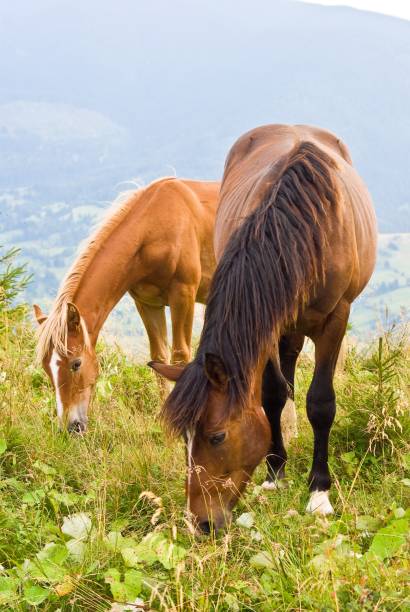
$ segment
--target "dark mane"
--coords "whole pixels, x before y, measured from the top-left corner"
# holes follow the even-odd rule
[[[229,376],[229,407],[245,405],[253,372],[261,352],[269,345],[275,346],[285,326],[294,321],[317,283],[324,276],[325,264],[323,254],[330,222],[330,210],[336,211],[338,196],[332,173],[337,166],[333,159],[311,142],[300,142],[289,154],[267,169],[267,179],[271,178],[270,187],[258,206],[245,220],[231,237],[216,270],[211,286],[200,343],[195,359],[185,370],[164,406],[163,415],[171,430],[182,434],[199,420],[206,403],[210,385],[204,371],[205,352],[216,353],[223,360]]]

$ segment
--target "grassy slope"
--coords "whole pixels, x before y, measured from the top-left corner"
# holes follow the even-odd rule
[[[304,414],[304,399],[312,368],[308,358],[299,370],[297,399],[301,434],[291,445],[288,475],[290,488],[264,493],[258,486],[265,473],[260,466],[234,516],[252,512],[253,530],[235,524],[220,538],[196,541],[188,534],[183,519],[184,497],[184,451],[181,443],[167,440],[157,420],[159,402],[154,379],[145,367],[137,367],[105,347],[101,354],[102,372],[92,413],[90,431],[84,439],[57,433],[53,395],[43,373],[33,366],[32,333],[23,325],[13,329],[4,318],[0,327],[0,533],[0,599],[6,610],[28,610],[37,595],[44,610],[109,610],[113,600],[104,576],[109,567],[124,573],[132,586],[123,598],[137,595],[139,575],[144,580],[140,595],[148,609],[181,610],[410,610],[406,584],[409,576],[407,549],[402,545],[387,553],[384,561],[365,554],[374,539],[374,532],[386,525],[408,527],[409,489],[409,455],[403,437],[408,435],[408,419],[400,417],[407,428],[401,435],[387,428],[398,452],[390,457],[387,443],[377,457],[364,452],[369,438],[363,430],[367,417],[363,411],[374,403],[374,383],[365,372],[363,358],[353,357],[348,372],[338,377],[339,409],[331,441],[331,464],[335,482],[331,496],[337,514],[327,521],[304,514],[307,497],[306,479],[311,459],[312,435]],[[85,544],[83,559],[53,557],[54,575],[47,568],[34,571],[23,560],[32,559],[48,542],[56,542],[64,552],[68,538],[60,531],[65,517],[84,511],[91,518],[93,529]],[[148,563],[133,563],[129,554],[144,536],[155,529],[163,534],[167,548],[176,544],[186,550],[184,560],[179,562],[180,548],[166,561],[157,551]],[[111,530],[135,539],[113,545],[106,541]],[[155,528],[149,521],[160,503],[163,508]],[[162,500],[139,499],[142,491],[151,491]],[[404,356],[394,364],[401,369]],[[407,381],[409,372],[400,371]]]

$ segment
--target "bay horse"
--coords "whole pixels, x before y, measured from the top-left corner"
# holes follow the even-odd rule
[[[74,263],[63,281],[49,316],[44,315],[39,306],[34,305],[34,314],[39,324],[37,354],[55,389],[59,423],[70,431],[85,432],[87,425],[87,414],[93,386],[99,373],[95,349],[98,335],[107,317],[122,296],[128,292],[134,300],[148,334],[151,358],[158,362],[167,362],[169,358],[165,312],[165,306],[170,305],[172,325],[172,363],[185,363],[189,362],[192,328],[195,302],[206,303],[210,282],[216,265],[213,248],[213,230],[220,183],[164,178],[136,191],[114,208]]]
[[[313,461],[309,479],[310,497],[306,511],[325,514],[334,512],[328,497],[331,481],[328,465],[328,440],[336,409],[333,375],[340,347],[346,328],[351,304],[367,284],[375,265],[376,241],[376,221],[370,194],[353,166],[347,147],[337,136],[323,129],[308,126],[267,125],[252,130],[239,138],[230,151],[226,161],[216,220],[214,242],[218,265],[211,284],[200,343],[195,359],[186,367],[151,364],[155,370],[176,383],[163,408],[164,420],[173,431],[184,436],[187,447],[187,507],[197,531],[206,533],[221,528],[229,521],[232,509],[257,465],[266,456],[268,473],[264,486],[273,489],[285,475],[286,452],[281,433],[280,416],[288,396],[292,394],[296,361],[306,336],[311,338],[315,346],[315,364],[313,377],[307,396],[307,414],[314,433]]]

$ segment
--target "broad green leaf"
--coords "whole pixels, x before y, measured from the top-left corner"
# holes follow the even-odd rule
[[[128,547],[121,549],[121,554],[123,558],[124,562],[127,567],[135,568],[139,567],[141,563],[145,563],[149,565],[154,564],[157,560],[157,556],[156,552],[147,547],[146,548],[141,544],[135,547]]]
[[[135,539],[131,537],[123,537],[119,531],[112,531],[107,534],[105,541],[109,549],[113,551],[119,551],[124,548],[129,547],[135,547],[136,543]]]
[[[80,562],[84,559],[86,547],[84,541],[72,539],[66,542],[66,546],[69,552],[70,557],[76,561]]]
[[[4,438],[0,438],[0,455],[4,454],[7,449],[7,443],[5,439]]]
[[[51,543],[46,544],[43,548],[36,556],[40,561],[48,560],[54,563],[58,564],[62,564],[67,559],[68,555],[68,550],[64,544],[60,544],[53,542],[49,542]]]
[[[65,545],[53,543],[49,543],[39,552],[33,560],[25,562],[24,568],[30,575],[33,579],[50,582],[60,582],[64,577],[67,571],[63,564],[67,558],[69,553]]]
[[[0,605],[4,605],[10,603],[16,598],[17,594],[18,581],[14,578],[5,576],[0,576]]]
[[[25,493],[22,498],[22,502],[27,504],[31,506],[33,506],[40,503],[45,497],[45,491],[42,489],[36,489],[36,490]]]
[[[65,492],[61,493],[53,489],[53,490],[49,491],[48,496],[55,500],[59,503],[64,505],[68,507],[75,504],[80,500],[80,496],[72,492]]]
[[[271,556],[267,551],[262,551],[251,557],[250,561],[250,565],[256,568],[273,568],[274,564]]]
[[[161,533],[152,532],[143,538],[143,539],[137,546],[127,546],[120,549],[126,566],[137,568],[142,562],[151,565],[158,561],[167,569],[171,569],[177,565],[186,555],[186,550],[182,547],[169,540]]]
[[[57,474],[57,470],[53,467],[46,464],[38,460],[33,464],[33,467],[45,474],[50,476],[55,475]]]
[[[41,561],[37,559],[34,559],[25,566],[26,571],[28,572],[33,579],[43,582],[59,582],[63,580],[67,572],[67,569],[49,560]]]
[[[368,551],[365,555],[369,555],[373,554],[383,560],[395,556],[395,555],[406,541],[406,537],[409,532],[409,519],[405,518],[401,518],[393,521],[387,526],[379,530],[375,535]]]
[[[351,452],[347,452],[340,455],[341,459],[346,463],[351,464],[356,464],[358,463],[358,459],[356,456],[355,451],[349,451]]]
[[[151,565],[158,561],[157,550],[162,542],[166,541],[165,536],[159,532],[151,532],[145,536],[139,544],[135,546],[123,548],[121,551],[125,564],[129,567],[138,567],[139,563],[144,563]]]
[[[360,531],[376,532],[379,527],[381,523],[380,519],[367,515],[363,515],[356,518],[356,529]]]
[[[115,568],[110,568],[104,575],[105,582],[109,584],[114,599],[119,602],[127,602],[134,601],[141,591],[142,579],[141,573],[133,569],[125,571],[123,582],[121,580],[121,576],[119,571]]]
[[[254,513],[250,512],[249,512],[241,514],[238,518],[237,517],[236,523],[238,526],[243,527],[249,529],[254,525]]]
[[[171,569],[175,568],[180,561],[186,556],[186,549],[178,545],[173,542],[167,540],[163,540],[156,549],[158,560],[161,563],[165,569]]]
[[[128,598],[127,588],[125,583],[119,581],[110,583],[110,589],[114,600],[121,603],[125,603],[132,600]]]
[[[91,530],[91,519],[87,513],[81,512],[64,518],[63,524],[61,530],[65,535],[68,535],[77,540],[87,538]]]
[[[160,545],[162,541],[166,540],[166,538],[164,534],[160,532],[150,532],[143,538],[140,544],[153,550],[155,550],[157,546],[159,546]]]
[[[38,585],[31,583],[25,583],[23,590],[24,595],[24,599],[28,604],[33,606],[37,606],[48,598],[50,591]]]
[[[116,568],[110,568],[105,572],[104,577],[104,581],[109,584],[113,582],[118,582],[121,580],[121,576],[120,571]]]
[[[124,581],[129,591],[129,594],[132,589],[132,594],[129,600],[133,600],[140,594],[142,586],[142,574],[135,570],[131,569],[124,572]]]

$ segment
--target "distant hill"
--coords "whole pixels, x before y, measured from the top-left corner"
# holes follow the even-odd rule
[[[284,0],[209,0],[191,1],[80,0],[17,0],[0,4],[0,244],[19,246],[35,277],[27,298],[49,304],[78,246],[118,191],[128,187],[123,181],[137,177],[146,182],[163,174],[205,178],[220,178],[226,153],[236,137],[251,127],[269,122],[309,123],[324,126],[338,133],[348,143],[355,163],[367,183],[375,201],[380,231],[396,236],[381,237],[378,269],[371,286],[355,307],[352,321],[360,332],[372,328],[386,303],[395,317],[401,306],[410,308],[410,290],[406,268],[410,252],[410,196],[409,146],[410,138],[410,22],[347,8],[319,6]],[[141,324],[136,325],[133,304],[124,305],[109,322],[116,333],[144,336]]]
[[[259,124],[275,122],[300,122],[316,124],[335,130],[349,144],[354,159],[376,201],[380,230],[384,232],[410,231],[410,174],[407,167],[410,136],[410,23],[395,18],[338,7],[326,7],[281,0],[209,0],[203,1],[133,0],[58,0],[14,1],[0,5],[0,186],[4,189],[28,188],[35,191],[40,201],[94,204],[113,197],[118,182],[138,176],[146,180],[171,172],[173,167],[180,176],[220,178],[227,149],[239,134]]]

